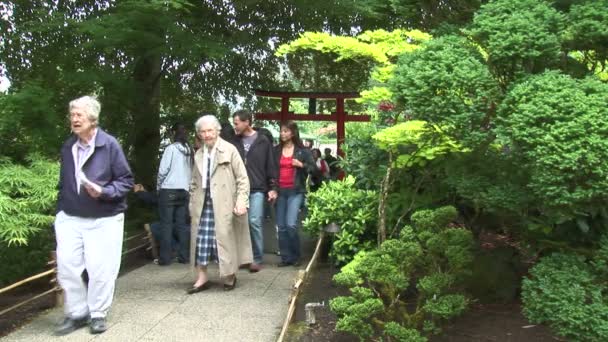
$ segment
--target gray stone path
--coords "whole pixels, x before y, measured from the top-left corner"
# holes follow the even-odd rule
[[[91,335],[86,327],[62,338],[52,336],[53,326],[63,318],[61,308],[54,309],[37,317],[33,321],[2,339],[2,342],[23,341],[33,342],[40,341],[141,341],[185,342],[198,341],[226,342],[230,341],[265,342],[276,341],[288,309],[288,300],[299,269],[291,267],[277,268],[278,257],[268,254],[265,267],[260,273],[251,274],[244,270],[239,271],[237,287],[232,291],[224,292],[218,277],[217,266],[210,268],[210,280],[215,284],[211,289],[194,295],[187,295],[185,290],[193,285],[194,275],[187,265],[174,264],[165,268],[150,264],[132,271],[118,279],[114,303],[108,317],[109,329],[102,335]]]

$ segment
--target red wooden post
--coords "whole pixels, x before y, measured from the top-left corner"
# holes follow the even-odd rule
[[[345,129],[346,113],[344,110],[344,98],[336,98],[337,130],[337,154],[342,157],[344,157],[344,153],[341,148],[342,143],[344,143],[345,139]]]
[[[288,120],[287,117],[289,113],[289,97],[282,97],[281,100],[281,110],[280,115],[281,119],[280,121],[281,123],[284,122]]]

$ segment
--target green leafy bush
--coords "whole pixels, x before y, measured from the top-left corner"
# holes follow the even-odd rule
[[[351,260],[358,251],[371,248],[375,237],[377,198],[376,192],[366,190],[360,190],[355,187],[355,178],[348,175],[344,180],[324,183],[320,189],[308,195],[308,215],[303,223],[304,230],[316,236],[326,226],[330,223],[337,223],[342,228],[337,235],[331,250],[332,256],[337,263],[343,264]]]
[[[471,232],[451,224],[458,214],[454,207],[444,207],[434,210],[426,210],[418,211],[412,215],[412,226],[406,226],[401,230],[399,238],[386,240],[377,250],[361,252],[333,278],[336,283],[350,288],[351,295],[334,298],[330,303],[330,307],[339,317],[336,329],[354,334],[364,341],[376,338],[396,339],[402,341],[426,341],[426,336],[440,332],[438,323],[464,313],[469,301],[460,290],[463,281],[468,273],[472,259],[473,238]]]
[[[56,203],[57,187],[59,172],[59,163],[43,159],[37,156],[31,156],[28,166],[14,164],[6,159],[0,160],[0,244],[14,245],[12,244],[26,245],[33,235],[43,229],[49,229],[54,219],[53,212]]]
[[[56,200],[59,166],[57,162],[47,160],[37,156],[30,156],[28,166],[14,164],[6,159],[0,160],[0,266],[0,286],[8,284],[36,273],[44,269],[54,244],[54,236],[52,232],[53,217]]]
[[[443,133],[440,127],[428,123],[420,120],[409,120],[384,129],[373,135],[374,142],[380,149],[394,153],[396,156],[394,160],[394,167],[399,168],[408,168],[425,166],[428,162],[452,152],[463,152],[468,151],[463,148],[455,141]]]
[[[370,144],[372,137],[379,129],[377,125],[373,124],[362,124],[359,123],[347,126],[347,139],[342,147],[348,158],[340,160],[340,164],[343,170],[348,174],[354,176],[357,187],[362,189],[378,191],[380,187],[378,180],[382,178],[386,171],[388,162],[388,155],[386,151],[380,149],[374,144]]]
[[[602,238],[600,249],[591,260],[586,260],[584,257],[570,254],[556,253],[543,258],[531,269],[529,278],[524,280],[522,290],[523,312],[532,323],[547,323],[555,332],[571,341],[608,341],[608,238]]]

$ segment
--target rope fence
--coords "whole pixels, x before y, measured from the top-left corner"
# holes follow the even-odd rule
[[[0,295],[5,295],[12,290],[32,283],[33,282],[46,277],[51,277],[49,283],[53,288],[38,294],[34,294],[28,298],[21,301],[7,308],[0,311],[0,317],[7,313],[12,311],[37,299],[41,298],[50,294],[55,293],[55,306],[59,306],[63,305],[63,291],[59,286],[57,280],[56,253],[53,251],[50,256],[50,260],[46,265],[52,268],[16,282],[0,289]],[[144,240],[145,242],[135,247],[129,249],[121,253],[123,257],[129,254],[144,248],[150,249],[150,243],[149,236],[145,233],[136,234],[124,239],[124,243],[138,239]]]

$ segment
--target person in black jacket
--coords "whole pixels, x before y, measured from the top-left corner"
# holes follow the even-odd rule
[[[278,168],[275,163],[275,159],[273,155],[272,144],[265,135],[257,132],[252,126],[252,113],[246,110],[238,110],[233,115],[233,122],[236,135],[234,142],[245,164],[250,184],[249,213],[249,223],[254,261],[249,267],[250,272],[257,272],[261,269],[261,265],[263,261],[263,231],[264,201],[274,202],[277,197],[277,186],[276,181]]]

